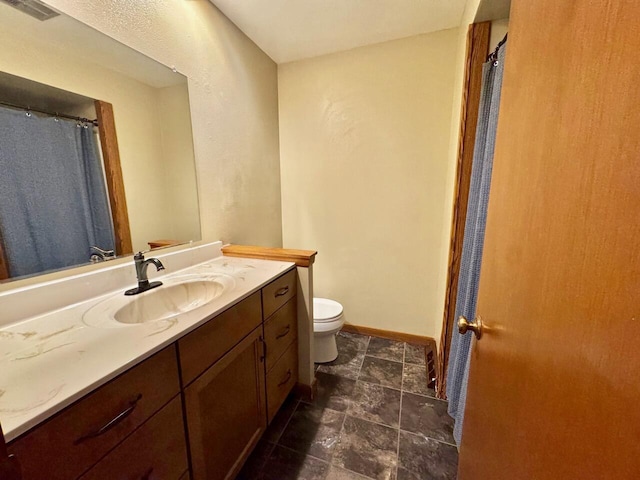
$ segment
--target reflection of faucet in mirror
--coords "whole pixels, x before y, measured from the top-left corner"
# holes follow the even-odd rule
[[[90,258],[91,263],[97,263],[101,262],[115,259],[115,250],[104,250],[96,246],[91,246],[90,249],[92,252]]]
[[[138,280],[138,287],[125,291],[125,295],[136,295],[157,287],[161,286],[162,282],[159,281],[149,282],[147,275],[147,269],[150,263],[153,263],[158,271],[163,270],[165,268],[160,260],[152,258],[145,260],[143,252],[138,252],[134,257],[137,278]]]

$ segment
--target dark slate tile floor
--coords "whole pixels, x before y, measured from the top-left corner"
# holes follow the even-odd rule
[[[455,479],[457,467],[457,450],[453,444],[453,423],[446,411],[446,402],[436,399],[434,390],[428,387],[425,347],[378,338],[342,332],[337,337],[339,356],[334,362],[317,366],[318,394],[312,402],[289,397],[247,462],[237,480],[440,480]]]

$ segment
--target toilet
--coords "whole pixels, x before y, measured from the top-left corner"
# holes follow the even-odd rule
[[[341,304],[333,300],[322,298],[314,298],[313,302],[314,320],[314,359],[315,363],[323,363],[330,362],[336,359],[338,355],[336,340],[336,335],[344,324],[343,308]]]

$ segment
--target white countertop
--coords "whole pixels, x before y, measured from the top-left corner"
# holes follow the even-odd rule
[[[113,291],[101,296],[0,328],[0,420],[7,441],[14,439],[101,385],[167,346],[219,313],[253,293],[284,272],[294,267],[294,263],[227,257],[218,258],[160,277],[155,275],[152,280],[165,279],[189,273],[206,274],[225,274],[235,279],[235,286],[224,291],[222,295],[211,302],[187,313],[165,320],[143,324],[111,326],[107,328],[89,326],[83,322],[83,314],[91,307],[113,295],[122,295],[125,289],[135,285]]]

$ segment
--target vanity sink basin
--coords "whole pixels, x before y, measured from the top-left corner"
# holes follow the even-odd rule
[[[224,284],[218,281],[201,280],[199,281],[189,281],[172,285],[164,285],[134,298],[115,312],[114,319],[119,322],[127,324],[143,323],[161,320],[191,311],[204,305],[221,295],[224,291]]]
[[[109,297],[90,308],[83,316],[83,322],[89,326],[108,327],[116,327],[120,325],[135,325],[172,319],[208,304],[236,285],[233,278],[226,275],[189,275],[163,280],[163,285],[152,290],[133,296],[126,296],[122,293]]]

